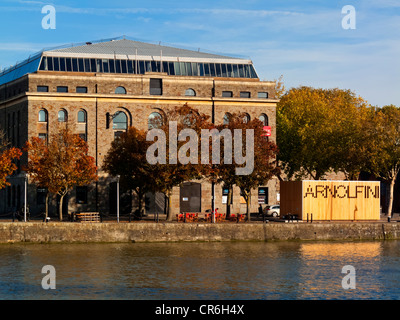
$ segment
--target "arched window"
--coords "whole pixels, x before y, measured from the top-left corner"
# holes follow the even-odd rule
[[[158,112],[153,112],[149,115],[148,120],[148,129],[150,130],[154,128],[160,128],[163,124],[163,119],[162,115]]]
[[[126,114],[122,111],[118,111],[114,114],[113,121],[113,129],[116,130],[126,130],[128,126],[128,119]]]
[[[231,115],[230,113],[226,113],[223,118],[223,123],[224,125],[228,125],[230,121]]]
[[[246,113],[245,113],[243,117],[243,123],[248,123],[250,120],[250,115]]]
[[[125,94],[127,93],[125,88],[121,86],[117,87],[115,90],[115,94]]]
[[[82,110],[78,111],[78,123],[86,123],[87,121],[87,116],[86,111]]]
[[[48,120],[47,111],[43,109],[39,111],[38,116],[38,121],[41,122],[47,122]]]
[[[185,91],[185,96],[196,96],[196,92],[192,89],[190,88]]]
[[[67,111],[63,109],[59,111],[58,114],[58,121],[61,122],[67,122]]]
[[[263,113],[259,116],[259,120],[263,123],[264,126],[268,126],[268,116],[264,113]]]

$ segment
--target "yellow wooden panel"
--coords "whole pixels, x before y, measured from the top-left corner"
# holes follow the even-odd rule
[[[367,181],[303,181],[303,221],[308,213],[313,215],[313,220],[380,220],[380,183]]]

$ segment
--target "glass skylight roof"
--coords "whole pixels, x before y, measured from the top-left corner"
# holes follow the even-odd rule
[[[158,45],[123,39],[118,40],[112,39],[106,41],[93,43],[89,42],[82,45],[46,50],[23,62],[0,73],[0,85],[17,79],[26,74],[35,72],[39,70],[48,71],[106,73],[129,74],[144,74],[148,72],[163,72],[169,75],[219,77],[250,78],[259,78],[250,60],[190,50]]]

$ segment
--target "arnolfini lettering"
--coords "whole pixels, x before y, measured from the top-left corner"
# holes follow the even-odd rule
[[[367,199],[372,198],[379,198],[380,194],[379,186],[375,186],[374,188],[370,186],[364,186],[356,185],[358,186],[346,185],[336,185],[331,187],[326,185],[317,185],[313,186],[309,185],[306,189],[304,193],[304,198],[326,198],[330,197],[335,198],[363,198]]]

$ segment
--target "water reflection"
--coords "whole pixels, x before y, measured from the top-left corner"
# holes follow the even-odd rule
[[[313,243],[289,242],[172,243],[96,244],[54,244],[4,245],[0,246],[0,299],[218,299],[398,299],[400,274],[398,268],[400,257],[399,241],[388,242],[317,242]],[[45,265],[53,265],[56,270],[56,290],[42,290],[41,285],[42,275],[41,268]],[[344,275],[341,271],[344,265],[353,265],[356,270],[356,281],[357,286],[355,290],[344,290],[340,284]]]

